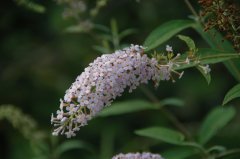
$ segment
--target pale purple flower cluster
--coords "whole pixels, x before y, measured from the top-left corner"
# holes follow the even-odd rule
[[[142,83],[148,83],[148,81],[152,79],[157,87],[160,80],[170,80],[171,65],[159,66],[157,60],[154,58],[149,58],[144,52],[144,47],[137,45],[131,45],[131,47],[116,51],[112,54],[105,54],[98,58],[86,68],[83,73],[76,78],[76,80],[66,92],[63,100],[60,100],[60,110],[57,111],[57,115],[55,118],[52,114],[51,122],[55,128],[52,135],[65,134],[69,138],[76,135],[75,132],[79,130],[81,126],[87,125],[88,120],[97,115],[97,113],[105,107],[110,105],[117,96],[121,96],[125,89],[128,88],[130,92]]]
[[[122,154],[122,153],[117,155],[112,158],[113,159],[164,159],[158,154],[153,154],[148,152],[144,152],[142,153],[134,153]]]

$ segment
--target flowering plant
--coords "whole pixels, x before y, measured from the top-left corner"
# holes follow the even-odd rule
[[[168,1],[131,1],[120,1],[100,0],[96,1],[78,0],[55,0],[54,6],[51,2],[42,2],[36,3],[31,0],[15,0],[16,4],[25,8],[42,14],[37,18],[33,17],[29,22],[36,27],[31,35],[33,39],[27,49],[23,45],[28,39],[28,34],[24,39],[21,34],[12,32],[13,21],[4,19],[0,26],[11,32],[8,36],[3,35],[3,54],[7,49],[7,53],[2,55],[0,83],[2,90],[2,101],[17,98],[12,103],[24,103],[26,109],[22,111],[14,105],[0,105],[0,119],[6,120],[25,137],[30,144],[22,144],[22,140],[10,129],[1,123],[0,135],[3,135],[3,146],[0,150],[1,158],[25,158],[46,159],[76,158],[87,159],[235,159],[239,159],[239,133],[240,129],[237,115],[239,102],[236,98],[240,97],[240,68],[239,53],[240,47],[239,6],[237,1],[223,0],[200,0],[193,5],[189,0],[180,1],[176,0]],[[32,18],[28,15],[19,18],[18,12],[15,12],[17,27],[24,28],[24,36],[26,32],[25,28],[29,26],[22,22],[22,18]],[[178,14],[178,10],[184,13],[183,19],[173,19],[172,14]],[[39,123],[23,112],[26,111],[42,119]],[[188,19],[181,5],[188,7],[192,14]],[[49,3],[50,9],[45,8],[42,3]],[[50,25],[44,29],[38,29],[43,25]],[[41,18],[50,18],[41,23]],[[22,54],[11,53],[12,49]],[[167,5],[172,7],[167,9],[161,9]],[[61,8],[63,20],[59,18]],[[48,121],[51,113],[51,127]],[[201,74],[207,83],[202,82]],[[29,86],[28,92],[23,86]],[[74,82],[74,74],[78,74]],[[109,27],[105,22],[110,22]],[[156,27],[157,22],[161,24]],[[57,107],[60,96],[60,103]],[[19,150],[19,145],[23,145]],[[13,45],[17,47],[8,47]]]
[[[98,114],[104,107],[111,105],[112,101],[118,96],[121,96],[125,89],[129,86],[129,92],[137,88],[138,85],[142,83],[146,83],[150,80],[154,81],[156,87],[161,80],[170,80],[172,77],[171,73],[174,72],[181,78],[184,72],[180,73],[173,70],[174,65],[178,66],[179,64],[175,60],[180,56],[179,54],[174,58],[162,61],[160,58],[159,62],[164,62],[164,64],[158,64],[158,58],[148,58],[146,54],[144,54],[144,47],[137,45],[131,45],[131,47],[119,50],[112,54],[105,54],[98,58],[86,68],[82,74],[78,76],[76,80],[68,90],[67,90],[63,100],[60,100],[60,110],[57,111],[57,117],[52,116],[51,121],[57,128],[54,130],[53,135],[64,134],[69,138],[76,135],[75,132],[80,130],[80,127],[87,125],[87,121]],[[173,52],[172,48],[168,44],[165,50],[169,53]],[[185,63],[190,63],[188,57]],[[206,69],[205,74],[210,73]]]

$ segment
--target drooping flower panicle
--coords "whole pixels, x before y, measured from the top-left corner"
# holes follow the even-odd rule
[[[153,154],[148,152],[144,152],[142,153],[132,153],[122,154],[122,153],[117,155],[112,158],[113,159],[164,159],[158,154]]]
[[[55,128],[52,135],[65,134],[68,138],[76,135],[75,132],[79,130],[83,126],[88,124],[86,123],[105,107],[110,105],[117,96],[121,96],[125,89],[128,88],[130,93],[142,83],[148,83],[149,79],[154,81],[156,87],[160,80],[167,80],[171,79],[171,72],[174,64],[171,60],[163,65],[159,65],[156,58],[149,58],[144,52],[144,47],[137,45],[131,45],[131,47],[119,50],[111,54],[105,54],[98,58],[86,68],[83,73],[76,78],[76,80],[66,92],[64,99],[60,99],[60,110],[57,111],[57,115],[55,118],[52,114],[51,122]]]

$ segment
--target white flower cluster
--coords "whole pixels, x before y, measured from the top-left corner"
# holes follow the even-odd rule
[[[171,69],[172,65],[158,65],[157,59],[147,57],[142,46],[136,45],[131,45],[131,47],[116,51],[112,54],[106,54],[99,57],[85,69],[83,73],[77,77],[76,81],[72,85],[66,92],[63,100],[60,100],[60,110],[57,111],[57,115],[55,118],[52,114],[51,122],[55,128],[52,135],[65,134],[69,138],[76,135],[75,132],[79,130],[81,126],[87,125],[87,121],[91,119],[101,110],[106,106],[109,106],[117,96],[121,96],[125,89],[129,87],[129,93],[141,83],[148,83],[148,81],[152,79],[157,87],[160,80],[169,80],[171,75]]]
[[[134,153],[122,154],[122,153],[117,155],[112,158],[113,159],[164,159],[158,154],[154,154],[146,152],[142,152],[144,153]]]

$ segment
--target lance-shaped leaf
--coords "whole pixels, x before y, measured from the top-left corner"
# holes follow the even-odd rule
[[[236,85],[228,91],[228,92],[224,98],[223,103],[223,105],[227,104],[228,102],[238,97],[240,97],[240,84],[238,84]]]
[[[123,114],[136,112],[146,110],[152,110],[159,109],[167,105],[178,106],[183,106],[184,104],[185,103],[181,100],[176,98],[166,98],[168,99],[163,99],[161,102],[157,103],[153,103],[143,100],[134,100],[119,102],[117,102],[106,108],[102,110],[98,116],[104,117],[109,116],[119,115]]]
[[[20,6],[22,6],[30,10],[34,11],[38,13],[44,13],[46,9],[45,8],[43,5],[33,2],[35,1],[29,0],[15,0],[16,3]]]
[[[161,101],[159,105],[159,107],[162,107],[168,105],[177,106],[181,107],[184,106],[185,103],[183,103],[185,102],[180,99],[176,98],[168,98],[161,100]]]
[[[131,101],[117,102],[113,104],[109,107],[102,110],[98,116],[104,117],[109,116],[118,115],[128,113],[140,111],[150,109],[157,109],[157,106],[154,104],[150,102],[143,100],[129,100]]]
[[[76,149],[81,149],[86,150],[90,152],[93,152],[94,151],[93,147],[89,144],[85,142],[77,140],[72,140],[70,141],[66,141],[59,145],[54,152],[54,153],[56,156],[60,156],[64,153],[71,150]]]
[[[194,42],[190,37],[182,35],[178,35],[178,38],[185,42],[187,45],[190,51],[195,51],[196,49],[195,43]]]
[[[193,67],[198,66],[200,64],[204,65],[205,64],[213,64],[226,61],[235,58],[239,58],[240,56],[240,55],[236,53],[226,52],[214,49],[198,49],[197,55],[194,61],[189,63],[190,64],[182,64],[178,67],[173,68],[176,70],[178,70]],[[182,57],[181,57],[183,60],[186,59],[186,55],[182,55]]]
[[[211,80],[211,76],[209,72],[207,74],[202,67],[198,66],[197,67],[197,68],[199,71],[203,76],[206,80],[208,85],[210,84]]]
[[[197,151],[191,147],[177,147],[175,148],[171,148],[168,150],[162,153],[161,153],[164,158],[169,159],[185,159],[199,152]]]
[[[235,113],[235,109],[231,107],[226,107],[228,108],[222,107],[218,107],[212,111],[208,114],[201,127],[198,135],[198,139],[199,143],[203,145],[209,141],[218,131],[222,128],[234,117]]]
[[[206,32],[204,30],[203,26],[199,23],[195,23],[195,25],[193,25],[193,29],[195,29],[212,48],[215,49],[224,51],[229,52],[236,53],[235,49],[234,49],[232,44],[221,35],[218,31],[213,29]],[[240,59],[234,59],[224,62],[224,64],[229,71],[235,78],[237,80],[240,82]]]
[[[120,33],[119,34],[119,39],[121,40],[126,37],[132,34],[135,34],[137,31],[137,29],[131,28],[124,30]]]
[[[179,32],[194,25],[195,22],[191,20],[171,20],[173,21],[169,21],[161,25],[151,32],[149,36],[146,39],[144,43],[145,48],[146,46],[146,51],[148,51],[157,47],[168,40],[173,36],[177,34]]]
[[[180,145],[184,143],[184,135],[181,133],[177,131],[162,127],[149,127],[151,128],[147,128],[135,131],[136,134],[141,136],[148,137],[159,140],[166,142],[171,144]]]
[[[187,45],[189,49],[188,53],[187,51],[188,56],[195,56],[195,54],[197,51],[197,49],[195,43],[190,37],[182,35],[178,35],[178,38],[185,42]],[[197,68],[202,75],[203,75],[206,80],[208,84],[210,84],[211,78],[211,76],[209,72],[207,74],[204,70],[203,67],[198,66],[195,68]]]

